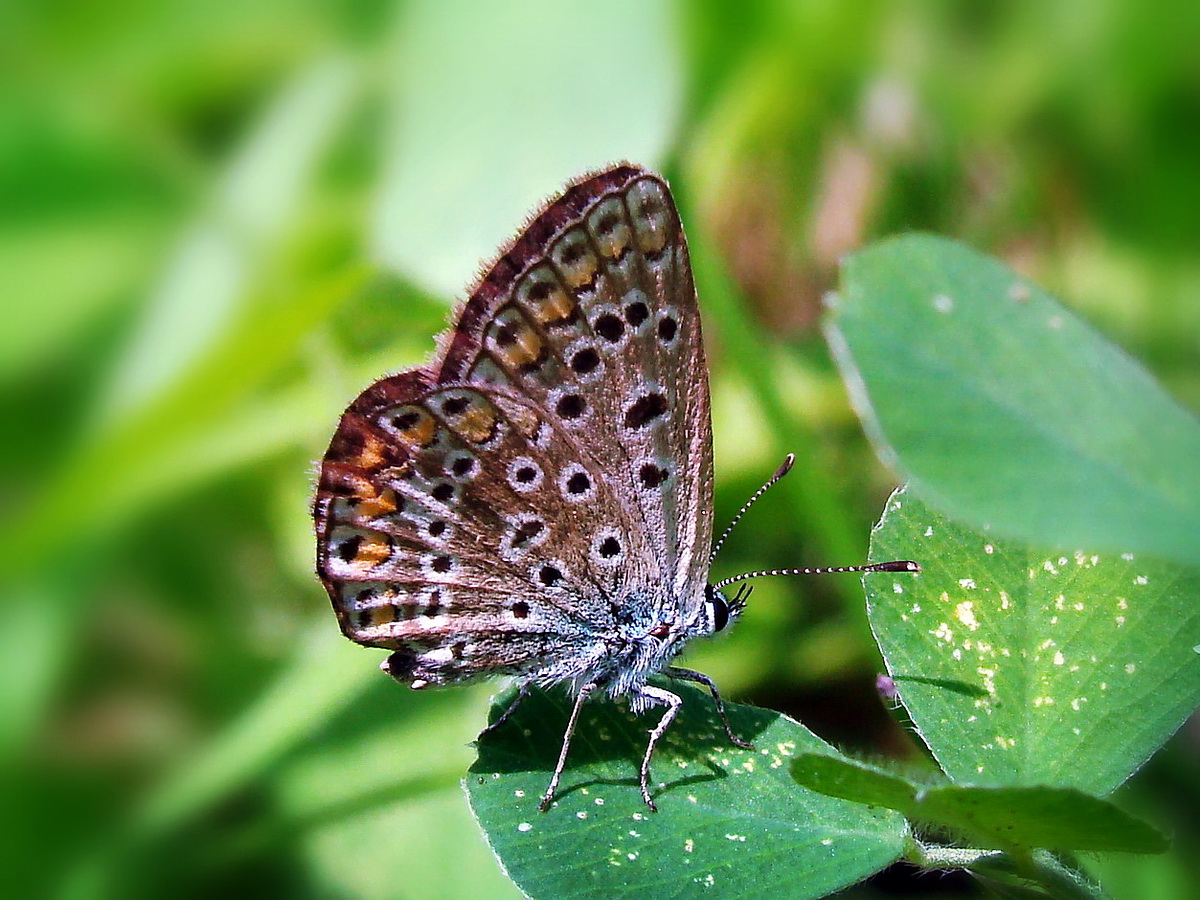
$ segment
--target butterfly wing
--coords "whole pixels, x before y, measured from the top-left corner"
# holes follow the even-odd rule
[[[390,671],[417,684],[455,681],[477,674],[512,672],[549,680],[578,676],[602,656],[624,599],[634,596],[673,615],[693,611],[703,587],[711,519],[711,444],[706,373],[686,245],[670,195],[661,180],[632,167],[617,167],[575,184],[538,216],[482,278],[451,331],[439,364],[380,380],[347,409],[323,463],[317,496],[318,570],[347,636],[361,643],[395,649]]]
[[[707,373],[696,294],[682,225],[669,190],[659,177],[633,166],[618,166],[577,183],[537,218],[483,277],[451,337],[438,378],[505,385],[560,415],[566,428],[588,447],[598,474],[617,486],[651,545],[658,583],[669,587],[659,602],[676,606],[689,618],[701,600],[711,540],[712,498],[712,442]]]

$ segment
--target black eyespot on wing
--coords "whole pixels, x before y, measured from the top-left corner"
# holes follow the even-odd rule
[[[572,357],[570,363],[572,370],[579,374],[587,374],[595,370],[598,366],[600,362],[600,357],[595,349],[588,347],[577,351]]]
[[[593,326],[596,333],[611,343],[616,343],[622,338],[625,326],[621,319],[610,313],[605,313],[597,318]]]
[[[444,503],[450,500],[454,495],[454,486],[448,483],[443,482],[438,484],[432,489],[431,494],[434,499],[440,502]]]
[[[532,466],[526,465],[518,468],[514,473],[517,481],[523,484],[531,484],[535,479],[538,471]]]
[[[406,431],[414,426],[420,418],[420,414],[416,411],[410,410],[410,411],[396,415],[391,420],[393,427],[402,432]]]
[[[569,267],[576,263],[583,257],[585,252],[582,244],[576,243],[569,246],[563,251],[562,258],[562,262]]]
[[[659,487],[665,482],[669,475],[668,470],[653,463],[647,463],[642,465],[639,471],[639,481],[644,488],[651,489]]]
[[[625,306],[625,315],[626,319],[631,326],[636,328],[644,322],[649,316],[649,310],[647,304],[641,301],[636,301]]]
[[[452,564],[452,560],[450,556],[446,555],[441,555],[434,558],[430,565],[431,569],[436,572],[443,574],[451,570]]]
[[[538,520],[530,520],[523,523],[517,528],[512,541],[514,547],[519,546],[527,543],[532,540],[544,530],[544,523]]]
[[[639,397],[626,411],[624,422],[626,428],[638,428],[646,425],[667,411],[667,400],[661,393],[652,392]]]
[[[429,525],[427,530],[429,535],[433,537],[439,537],[444,534],[447,528],[447,522],[440,520],[433,520]]]
[[[516,330],[512,324],[507,323],[497,328],[495,336],[496,344],[501,347],[506,347],[511,346],[516,343],[517,337]]]
[[[463,477],[471,473],[475,466],[475,460],[470,457],[460,457],[452,463],[451,470],[455,476]]]
[[[602,540],[598,548],[599,555],[606,559],[611,559],[617,556],[621,551],[621,546],[619,542],[615,537],[610,536]]]
[[[565,394],[556,403],[556,411],[559,416],[564,419],[574,419],[580,417],[584,412],[586,408],[586,403],[580,394]]]
[[[583,472],[576,472],[567,481],[566,486],[569,493],[578,495],[586,492],[591,486],[590,478]]]
[[[448,398],[444,400],[441,407],[444,414],[448,416],[456,416],[465,411],[470,404],[469,398],[459,396]]]
[[[674,340],[678,330],[678,321],[669,315],[660,321],[657,328],[657,332],[660,339],[663,343],[669,343]]]
[[[602,237],[607,236],[612,233],[619,223],[621,218],[615,213],[609,212],[602,215],[597,221],[595,227],[596,233]]]
[[[549,587],[554,585],[564,577],[560,569],[553,565],[547,564],[542,566],[539,572],[539,579],[543,585]]]
[[[353,561],[357,555],[362,539],[361,535],[353,535],[340,543],[336,550],[338,557],[344,562],[349,563]]]
[[[511,611],[514,617],[519,619],[523,619],[528,617],[530,610],[529,604],[521,599],[512,604]]]

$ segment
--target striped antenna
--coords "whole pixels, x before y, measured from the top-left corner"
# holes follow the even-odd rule
[[[708,561],[710,565],[734,528],[748,511],[763,494],[783,478],[791,469],[795,460],[794,454],[789,453],[785,459],[768,481],[761,486],[746,502],[723,532],[714,546],[712,550]]]
[[[730,577],[717,582],[713,587],[718,590],[732,584],[759,577],[772,576],[850,573],[893,572],[903,572],[918,573],[922,570],[917,562],[905,560],[876,563],[859,566],[837,567],[795,568],[755,571]]]

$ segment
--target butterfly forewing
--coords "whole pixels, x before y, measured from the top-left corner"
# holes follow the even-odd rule
[[[491,311],[486,317],[464,315],[440,375],[507,384],[560,416],[565,426],[584,440],[596,459],[598,476],[619,486],[623,499],[633,507],[654,550],[659,584],[674,588],[663,593],[662,603],[696,603],[703,584],[711,535],[711,433],[707,379],[683,376],[706,371],[695,291],[682,227],[669,192],[660,178],[624,166],[579,183],[538,218],[478,286],[468,306]],[[468,330],[481,328],[483,340],[469,340]]]
[[[516,672],[548,680],[580,676],[593,663],[627,600],[689,618],[702,597],[711,520],[711,442],[706,378],[680,378],[680,372],[705,372],[698,313],[682,229],[668,190],[660,180],[633,167],[617,167],[575,184],[540,214],[485,274],[461,311],[438,363],[376,382],[346,412],[323,463],[317,500],[318,568],[346,635],[361,643],[402,650],[391,672],[423,682],[450,682],[481,673]]]

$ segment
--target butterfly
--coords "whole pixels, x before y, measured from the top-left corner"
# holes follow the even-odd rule
[[[745,592],[730,596],[707,579],[712,552],[713,458],[708,381],[697,298],[682,224],[666,182],[636,165],[622,164],[579,178],[540,210],[479,278],[430,364],[381,379],[362,392],[343,414],[321,466],[314,507],[318,570],[344,635],[357,643],[391,650],[381,669],[417,690],[495,675],[515,676],[521,686],[514,704],[488,728],[497,728],[533,686],[567,685],[574,701],[557,764],[539,807],[544,811],[554,800],[582,704],[594,694],[627,699],[633,712],[663,708],[640,765],[640,790],[647,807],[657,808],[649,789],[650,757],[683,703],[678,695],[649,681],[656,672],[708,688],[730,742],[751,747],[733,732],[715,684],[703,674],[670,663],[690,639],[722,631],[743,611]]]

